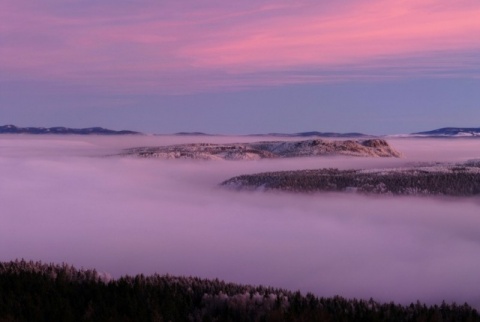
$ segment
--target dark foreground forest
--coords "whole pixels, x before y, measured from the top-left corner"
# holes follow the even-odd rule
[[[76,269],[66,264],[59,265],[20,261],[0,263],[0,321],[480,321],[480,317],[477,311],[466,304],[446,304],[427,306],[419,302],[404,306],[392,303],[379,303],[371,300],[345,299],[341,297],[319,298],[311,294],[303,295],[297,292],[260,286],[237,285],[217,280],[209,280],[191,277],[181,277],[153,275],[149,276],[138,275],[134,277],[127,276],[117,279],[111,279],[93,270]]]

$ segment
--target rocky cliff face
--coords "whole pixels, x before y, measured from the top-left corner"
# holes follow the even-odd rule
[[[390,146],[385,140],[379,139],[334,141],[315,139],[314,140],[294,141],[271,141],[248,143],[216,144],[191,144],[175,145],[159,147],[144,147],[125,150],[121,155],[130,155],[148,158],[175,159],[234,160],[253,160],[269,158],[307,157],[311,156],[332,155],[338,154],[345,155],[365,157],[399,157],[400,153]]]

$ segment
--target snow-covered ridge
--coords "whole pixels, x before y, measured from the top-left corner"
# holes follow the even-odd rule
[[[480,137],[480,128],[465,128],[449,127],[445,127],[447,128],[442,128],[430,131],[419,132],[410,134],[410,136],[423,137]]]
[[[301,192],[309,192],[330,191],[409,195],[435,195],[468,196],[480,194],[480,160],[472,160],[463,163],[451,164],[435,164],[392,169],[349,170],[327,169],[269,172],[235,177],[225,181],[221,185],[235,189],[258,190],[279,190]]]
[[[296,141],[270,141],[247,143],[217,144],[207,143],[186,144],[154,147],[145,147],[133,148],[125,150],[121,155],[130,155],[148,158],[175,159],[229,160],[254,160],[270,158],[306,157],[310,156],[333,155],[338,154],[345,155],[367,157],[399,157],[401,154],[389,145],[385,140],[379,139],[355,140],[332,141],[319,139]]]

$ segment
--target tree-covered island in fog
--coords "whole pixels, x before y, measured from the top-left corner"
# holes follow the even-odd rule
[[[334,168],[313,170],[279,171],[237,176],[223,182],[222,186],[238,189],[254,189],[279,190],[301,192],[333,191],[405,195],[433,195],[468,196],[480,194],[480,159],[457,164],[438,164],[398,169],[340,170]]]

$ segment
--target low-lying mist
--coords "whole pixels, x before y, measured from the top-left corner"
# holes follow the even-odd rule
[[[220,182],[240,174],[279,170],[332,167],[341,169],[395,167],[417,162],[447,161],[454,162],[480,157],[480,140],[464,139],[392,139],[388,141],[405,156],[400,159],[333,157],[251,161],[168,161],[107,156],[129,147],[194,142],[232,142],[262,140],[266,138],[189,137],[160,137],[0,136],[0,261],[21,258],[59,263],[66,262],[78,267],[93,268],[116,277],[124,274],[153,273],[219,278],[231,282],[268,285],[328,296],[336,295],[408,303],[418,300],[431,304],[446,301],[467,302],[480,310],[480,198],[444,198],[365,196],[354,194],[296,194],[228,191],[217,186]]]

